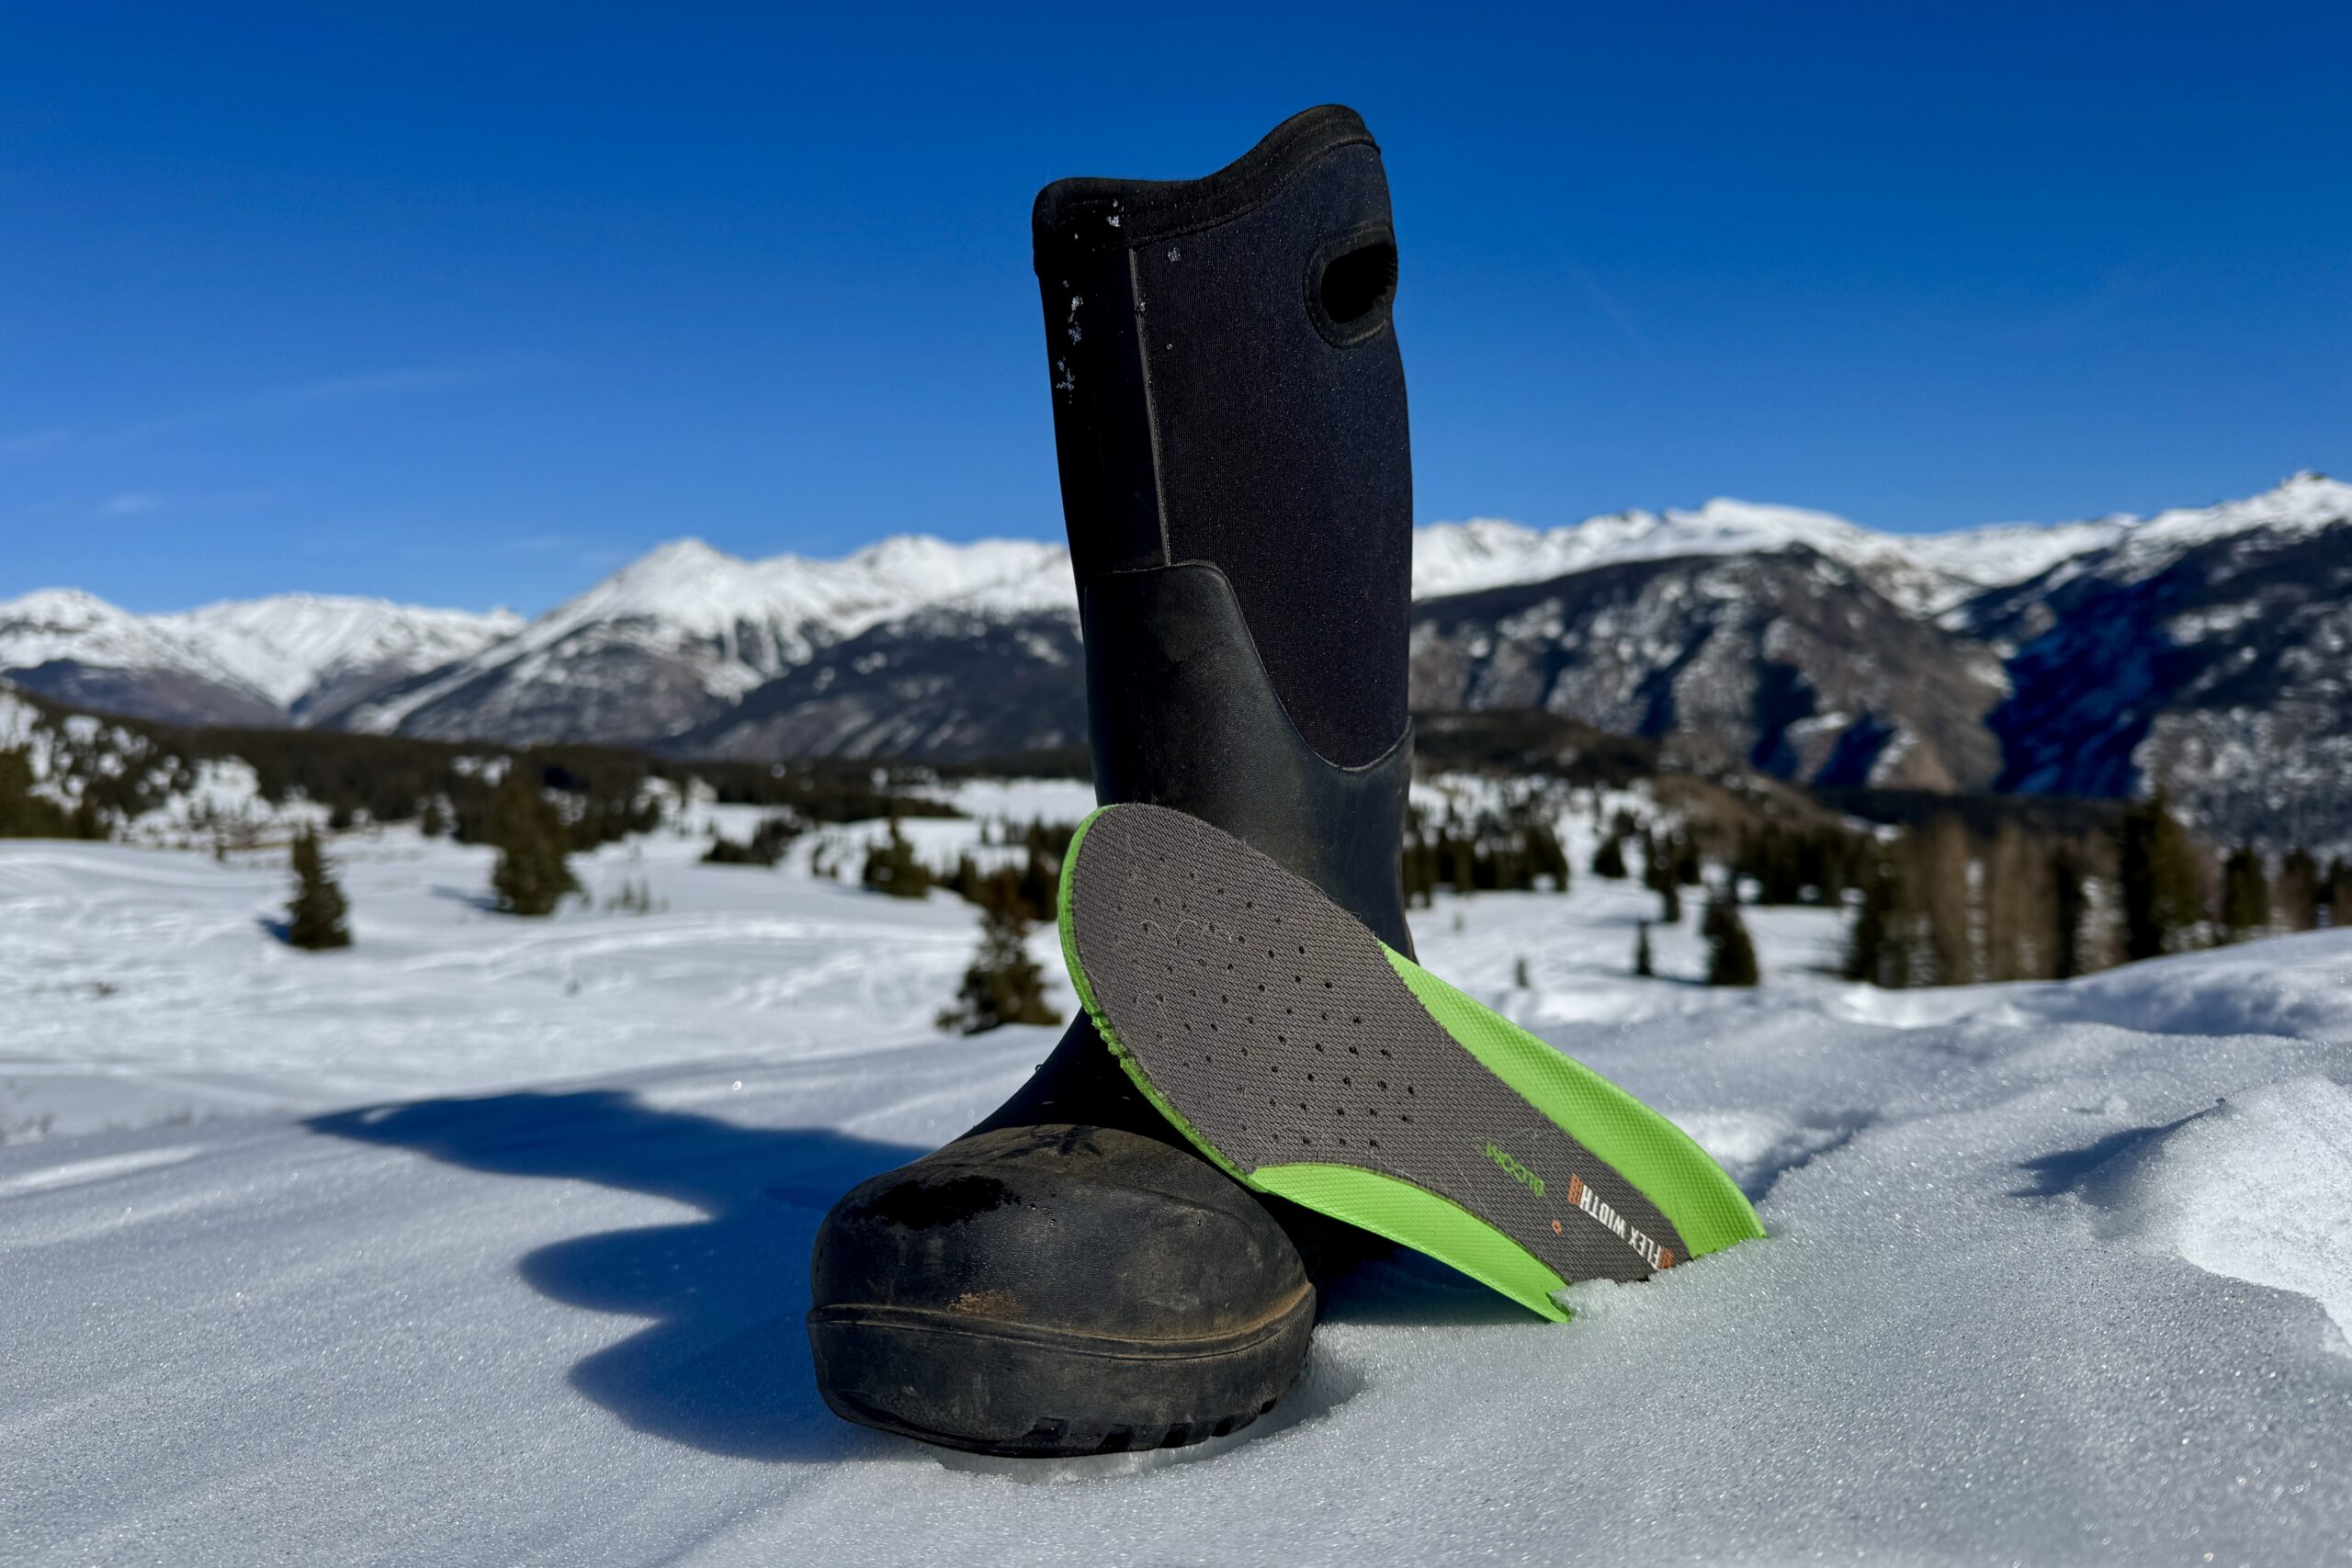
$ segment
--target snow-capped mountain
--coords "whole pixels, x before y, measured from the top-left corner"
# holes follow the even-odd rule
[[[431,736],[650,742],[729,754],[832,752],[947,755],[1069,743],[1083,732],[1073,596],[1067,553],[1057,545],[1000,540],[955,547],[933,538],[896,537],[834,561],[791,556],[746,561],[690,539],[666,544],[507,640],[335,716],[346,727]],[[1930,541],[1927,558],[1906,541],[1817,512],[1716,500],[1692,511],[1626,512],[1544,531],[1492,520],[1428,525],[1415,536],[1415,591],[1423,600],[1570,576],[1634,562],[1760,558],[1798,550],[1840,565],[1905,615],[1927,615],[2041,568],[2054,533],[2076,549],[2105,536],[2077,527],[1968,550],[1965,536]]]
[[[177,722],[268,726],[302,721],[391,683],[465,657],[522,627],[522,618],[503,610],[487,615],[400,606],[379,599],[290,594],[142,618],[79,590],[45,590],[0,603],[0,671],[22,686],[82,706]]]
[[[992,626],[1041,617],[1074,624],[1074,599],[1066,551],[1035,541],[991,540],[959,546],[927,537],[899,536],[832,561],[786,555],[755,562],[735,558],[692,538],[664,545],[507,639],[348,711],[341,718],[348,728],[446,738],[655,741],[708,725],[763,685],[869,629],[922,612],[949,612]]]
[[[0,671],[27,688],[83,706],[144,716],[203,723],[244,724],[280,722],[270,699],[208,650],[155,624],[78,590],[43,590],[0,603]]]
[[[153,618],[152,626],[194,649],[300,719],[311,709],[346,705],[359,692],[465,659],[523,628],[525,618],[503,609],[485,614],[398,605],[383,599],[294,593],[251,601],[223,603]]]
[[[1422,708],[1532,705],[1813,783],[2113,795],[2163,784],[2217,832],[2252,833],[2286,816],[2351,812],[2352,700],[2343,671],[2352,636],[2352,486],[2306,472],[2261,495],[2211,506],[2047,525],[2005,525],[1937,536],[1888,536],[1823,513],[1717,499],[1690,510],[1616,513],[1547,530],[1487,519],[1423,527],[1415,538],[1414,701]],[[0,603],[0,675],[90,707],[210,722],[290,722],[453,739],[604,740],[741,757],[827,754],[964,757],[1073,743],[1084,735],[1082,670],[1068,554],[1047,542],[903,536],[836,558],[739,558],[691,539],[665,545],[537,620],[411,610],[372,601],[285,598],[141,619],[68,591]]]
[[[1896,536],[1871,530],[1829,513],[1718,498],[1695,509],[1613,513],[1544,530],[1493,518],[1430,525],[1416,531],[1413,576],[1415,596],[1421,599],[1540,581],[1605,567],[1640,561],[1758,555],[1800,549],[1855,570],[1892,601],[1915,613],[1939,613],[1986,589],[2029,579],[2064,559],[2110,545],[2131,520],[2120,518],[2061,525],[2001,525],[1940,535]]]
[[[1416,598],[1424,599],[1549,580],[1623,563],[1691,558],[1760,555],[1799,547],[1871,574],[1884,592],[1925,608],[1954,591],[1945,574],[1925,566],[1905,548],[1906,540],[1875,532],[1827,513],[1718,498],[1692,510],[1626,511],[1543,530],[1492,519],[1428,525],[1416,533],[1413,578]]]
[[[1670,739],[1699,761],[1746,762],[1813,783],[2117,796],[2160,785],[2218,836],[2335,839],[2352,802],[2352,486],[2305,472],[2256,497],[2141,519],[2119,516],[2052,526],[2005,525],[1917,538],[1877,535],[1821,514],[1717,502],[1690,513],[1623,513],[1549,533],[1484,524],[1437,531],[1416,572],[1429,585],[1499,584],[1421,603],[1414,625],[1414,701],[1419,708],[1540,706],[1610,729]],[[1528,581],[1565,562],[1566,575]]]

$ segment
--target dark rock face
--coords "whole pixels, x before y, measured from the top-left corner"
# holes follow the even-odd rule
[[[379,728],[368,718],[368,710],[425,694],[393,727],[397,733],[435,739],[482,739],[521,744],[569,741],[621,744],[652,743],[729,712],[729,705],[707,689],[701,667],[667,649],[615,639],[561,649],[561,679],[517,679],[514,663],[468,671],[452,682],[449,671],[431,671],[380,693],[326,721],[332,727]]]
[[[1982,720],[2006,692],[1996,657],[1982,643],[1909,613],[1847,566],[1800,547],[1766,555],[1667,559],[1611,566],[1559,579],[1430,601],[1417,607],[1413,644],[1413,705],[1425,709],[1538,707],[1621,733],[1678,740],[1683,753],[1704,764],[1744,764],[1809,783],[1938,789],[1984,788],[2000,770],[1999,748]]]
[[[1038,615],[1001,621],[963,612],[936,611],[869,630],[820,650],[812,660],[758,687],[724,716],[664,742],[678,754],[751,758],[837,755],[960,760],[1085,743],[1087,731],[1081,649],[1074,616]]]
[[[33,667],[0,670],[0,675],[25,690],[74,708],[171,723],[267,728],[284,726],[287,715],[253,693],[185,671],[170,670],[126,670],[85,665],[73,660],[51,660]]]
[[[2154,562],[2114,550],[1976,602],[1964,612],[1979,634],[2009,647],[2013,694],[1988,716],[2005,751],[1998,787],[2019,792],[2120,796],[2160,784],[2205,828],[2225,838],[2322,843],[2344,837],[2352,822],[2352,527],[2293,534],[2250,532],[2211,541]]]

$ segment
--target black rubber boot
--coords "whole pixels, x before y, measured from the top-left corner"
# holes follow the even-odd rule
[[[1080,593],[1098,799],[1170,806],[1234,834],[1320,888],[1392,946],[1409,953],[1398,874],[1411,746],[1406,696],[1410,533],[1409,459],[1402,370],[1390,318],[1396,257],[1379,152],[1351,110],[1326,107],[1294,117],[1231,166],[1195,182],[1061,181],[1041,192],[1034,215],[1065,508]],[[1272,1406],[1302,1370],[1316,1306],[1309,1266],[1360,1237],[1297,1209],[1278,1213],[1196,1155],[1132,1085],[1082,1013],[1028,1085],[978,1128],[928,1157],[863,1184],[834,1207],[816,1238],[808,1325],[822,1396],[846,1418],[968,1450],[1043,1457],[1182,1444],[1232,1431]]]

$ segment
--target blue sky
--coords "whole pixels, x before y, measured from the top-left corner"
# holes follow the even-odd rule
[[[739,553],[839,552],[891,531],[1051,536],[1061,526],[1025,218],[1035,187],[1062,174],[1190,176],[1226,162],[1286,113],[1325,100],[1358,107],[1384,142],[1396,208],[1420,518],[1506,515],[1538,524],[1724,494],[1818,506],[1899,530],[2191,504],[2262,489],[2300,466],[2352,471],[2352,119],[2342,101],[2352,8],[2136,5],[1228,6],[948,7],[510,7],[16,6],[0,22],[0,594],[72,583],[143,611],[297,588],[537,611],[661,539],[693,533]]]

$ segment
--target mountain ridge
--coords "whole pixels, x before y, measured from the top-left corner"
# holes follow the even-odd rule
[[[2307,470],[2255,497],[2154,513],[1910,536],[1884,534],[1826,513],[1718,498],[1693,508],[1618,512],[1544,530],[1490,518],[1415,530],[1414,702],[1424,710],[1523,705],[1809,782],[2109,794],[2157,784],[2229,803],[2213,808],[2241,826],[2271,810],[2333,809],[2339,795],[2323,776],[2352,755],[2352,708],[2329,652],[2352,635],[2332,606],[2352,592],[2352,487]],[[1067,551],[1046,541],[894,536],[839,558],[739,558],[694,538],[668,541],[537,618],[417,609],[379,601],[290,594],[142,618],[71,589],[0,601],[0,675],[82,705],[188,722],[277,723],[514,743],[593,739],[738,757],[824,754],[966,757],[1072,743],[1083,734],[1082,660]]]

